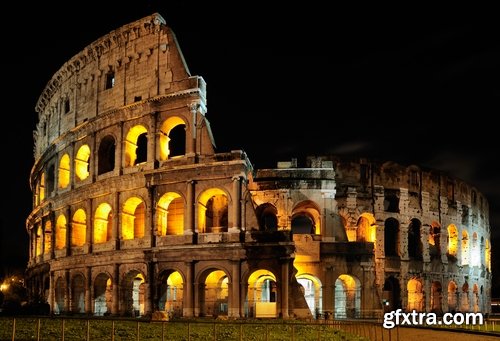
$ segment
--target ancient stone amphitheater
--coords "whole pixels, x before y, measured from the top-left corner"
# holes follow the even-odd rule
[[[175,316],[281,317],[344,318],[380,316],[384,311],[396,309],[443,312],[454,311],[489,311],[491,279],[488,202],[474,187],[439,171],[362,159],[342,160],[333,156],[309,157],[301,168],[295,159],[277,163],[276,169],[254,170],[246,154],[240,150],[215,154],[213,135],[207,118],[206,85],[202,77],[190,75],[174,34],[160,15],[154,14],[110,32],[89,45],[63,65],[49,81],[35,106],[40,118],[35,133],[35,160],[30,179],[33,192],[33,209],[26,222],[30,240],[27,282],[31,298],[47,300],[53,313],[105,315],[144,316],[163,310]]]

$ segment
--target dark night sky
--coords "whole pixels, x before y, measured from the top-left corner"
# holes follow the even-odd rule
[[[27,260],[27,239],[24,224],[31,207],[31,195],[28,185],[29,172],[33,163],[32,132],[37,119],[34,109],[38,97],[54,73],[69,59],[94,40],[120,26],[158,11],[175,32],[192,74],[204,77],[208,86],[208,115],[219,151],[244,149],[257,168],[274,166],[276,161],[314,154],[332,153],[364,156],[441,169],[476,186],[490,200],[492,241],[494,267],[500,270],[495,258],[500,254],[500,154],[497,147],[498,128],[492,119],[497,117],[500,90],[498,68],[500,57],[498,39],[499,25],[492,9],[420,8],[370,7],[333,5],[329,8],[311,4],[296,6],[289,4],[280,8],[269,8],[267,3],[243,2],[241,7],[204,5],[201,9],[191,2],[181,5],[176,1],[87,1],[79,4],[86,7],[61,9],[43,2],[19,2],[2,9],[3,59],[3,117],[12,119],[12,123],[4,123],[4,176],[3,215],[1,219],[1,261],[4,268],[24,267]],[[500,296],[500,285],[496,284],[495,296]],[[6,23],[6,15],[14,24]]]

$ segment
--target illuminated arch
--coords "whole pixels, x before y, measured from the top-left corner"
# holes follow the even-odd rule
[[[172,235],[182,235],[184,232],[184,199],[177,193],[173,192],[169,192],[162,195],[162,196],[158,202],[156,211],[157,217],[157,231],[159,236]]]
[[[470,252],[469,239],[468,232],[465,230],[462,231],[461,251],[462,261],[462,265],[467,265],[469,264]]]
[[[111,313],[112,303],[112,280],[110,276],[106,273],[101,273],[96,276],[94,283],[94,312],[93,310],[95,316],[103,316],[107,314]]]
[[[45,222],[44,229],[44,254],[50,254],[52,250],[52,224],[50,220],[48,220]]]
[[[175,117],[170,117],[163,122],[160,129],[160,160],[166,160],[172,157],[185,154],[185,130],[186,124],[184,120],[180,117],[174,116]],[[173,129],[179,127],[178,129],[184,131],[184,141],[175,141],[170,135]],[[175,154],[174,149],[182,149],[182,146],[184,146],[184,152],[178,151]],[[179,144],[178,148],[173,148],[172,143]],[[182,140],[182,134],[179,134],[178,139]]]
[[[375,242],[376,238],[376,220],[372,214],[368,213],[362,213],[359,218],[357,222],[356,237],[356,241],[361,242]]]
[[[113,221],[112,210],[111,206],[107,203],[101,203],[97,208],[95,212],[94,221],[94,243],[103,243],[111,240],[112,236],[112,229]]]
[[[56,222],[55,235],[56,240],[55,241],[55,246],[56,250],[60,250],[65,248],[66,246],[67,223],[66,217],[63,215],[59,215]]]
[[[212,316],[227,315],[229,308],[229,277],[225,271],[218,269],[211,268],[204,271],[200,275],[198,281],[204,285],[200,285],[198,293],[200,310],[200,316]]]
[[[183,297],[184,279],[182,275],[179,271],[171,269],[172,270],[165,270],[160,273],[158,277],[158,285],[157,283],[159,301],[158,302],[159,311],[164,311],[176,317],[180,317],[183,316]]]
[[[89,162],[91,151],[90,152],[90,148],[86,143],[79,148],[75,158],[75,174],[79,180],[84,181],[89,175],[90,166]]]
[[[448,285],[448,308],[450,312],[453,312],[457,310],[458,295],[457,286],[455,282],[454,281],[450,281]]]
[[[67,188],[70,182],[70,162],[71,164],[70,158],[68,154],[64,154],[61,158],[59,163],[58,180],[58,188],[62,189]]]
[[[86,214],[83,209],[79,209],[74,213],[72,221],[71,240],[71,246],[83,246],[86,241]]]
[[[408,300],[407,311],[417,310],[415,311],[423,311],[424,304],[423,287],[421,281],[418,279],[413,278],[408,281],[407,286]]]
[[[300,274],[296,274],[296,278],[298,282],[304,289],[304,296],[312,316],[316,316],[322,313],[322,284],[319,278],[310,274],[304,273]]]
[[[40,176],[38,197],[39,197],[38,203],[42,203],[45,198],[45,173],[42,172],[41,176]]]
[[[321,234],[321,216],[319,212],[320,211],[318,205],[312,201],[308,200],[307,201],[303,201],[297,204],[292,211],[292,224],[291,228],[293,233],[300,233]]]
[[[207,190],[206,190],[199,196],[198,203],[198,226],[199,232],[205,233],[222,232],[228,232],[228,197],[225,191],[218,188],[212,188]]]
[[[145,283],[146,283],[144,274],[142,272],[135,270],[130,270],[126,275],[123,280],[121,288],[123,288],[122,293],[122,298],[123,306],[122,311],[125,315],[137,317],[144,315],[145,309],[145,304],[146,290]]]
[[[488,239],[486,239],[485,242],[485,266],[488,271],[491,271],[491,254],[490,243]]]
[[[37,225],[36,232],[36,239],[35,243],[36,249],[36,254],[35,254],[37,257],[42,255],[43,250],[42,239],[43,232],[42,227],[41,225]]]
[[[448,254],[455,257],[457,256],[458,246],[458,231],[457,227],[453,224],[450,224],[447,229],[448,231]]]
[[[248,311],[247,313],[249,317],[277,317],[277,305],[278,291],[276,277],[273,272],[266,269],[258,269],[251,273],[247,282],[248,286],[247,297],[247,307]]]
[[[147,142],[147,130],[144,126],[140,125],[136,125],[129,130],[126,136],[125,143],[125,167],[130,167],[143,162],[147,161],[147,143],[145,147],[143,141],[145,137]],[[146,150],[143,149],[146,148]]]
[[[122,238],[125,240],[140,238],[144,238],[145,226],[145,205],[143,200],[137,197],[131,197],[123,204],[122,215],[122,227],[121,225]]]
[[[361,305],[361,287],[359,279],[351,275],[343,274],[335,280],[335,318],[352,318],[359,317]]]

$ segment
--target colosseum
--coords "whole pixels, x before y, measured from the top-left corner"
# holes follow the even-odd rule
[[[176,317],[281,318],[370,318],[395,309],[438,312],[459,311],[489,312],[491,283],[489,214],[487,199],[473,187],[440,171],[376,160],[339,158],[331,155],[308,157],[301,168],[296,159],[277,162],[276,169],[254,169],[247,155],[239,149],[217,154],[207,114],[206,85],[201,76],[191,76],[174,34],[158,13],[118,28],[90,44],[64,64],[49,81],[35,106],[40,118],[35,131],[34,163],[29,180],[33,191],[33,209],[26,222],[30,240],[27,285],[31,298],[47,301],[53,314],[78,314],[146,317],[159,310]]]

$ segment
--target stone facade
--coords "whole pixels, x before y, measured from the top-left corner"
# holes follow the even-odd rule
[[[35,134],[35,162],[30,179],[33,192],[33,209],[26,222],[31,244],[27,280],[30,296],[48,301],[53,313],[75,313],[140,316],[163,310],[175,316],[284,317],[373,317],[398,307],[423,311],[489,311],[491,281],[488,206],[486,199],[473,187],[437,171],[364,160],[342,160],[330,156],[309,158],[305,168],[298,168],[296,161],[278,163],[277,169],[254,170],[246,154],[240,150],[216,154],[211,130],[207,117],[206,86],[202,77],[190,75],[174,35],[161,16],[155,14],[122,27],[92,43],[66,63],[49,81],[36,106],[40,119]]]

